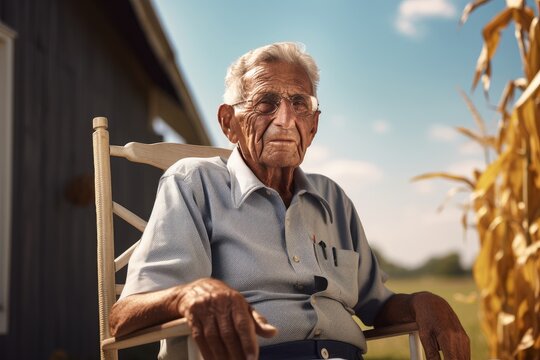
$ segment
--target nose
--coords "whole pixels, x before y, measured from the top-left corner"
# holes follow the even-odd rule
[[[274,121],[275,124],[284,128],[290,128],[294,126],[296,119],[296,115],[289,101],[284,98],[280,103],[278,109],[275,114],[276,114]]]

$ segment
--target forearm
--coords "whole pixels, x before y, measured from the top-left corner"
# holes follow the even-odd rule
[[[387,300],[379,311],[374,321],[375,327],[389,325],[406,323],[415,321],[415,313],[412,304],[413,299],[416,294],[395,294]]]
[[[182,291],[182,286],[178,286],[167,289],[153,292],[132,295],[122,299],[113,305],[110,314],[109,322],[112,336],[121,336],[146,327],[171,320],[181,317],[178,304]]]

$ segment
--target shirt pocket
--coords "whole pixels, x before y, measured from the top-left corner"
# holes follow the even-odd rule
[[[337,249],[333,250],[332,246],[327,246],[325,249],[318,244],[314,244],[318,264],[321,270],[322,276],[326,281],[324,285],[324,280],[320,279],[316,282],[319,284],[316,295],[329,297],[337,300],[341,302],[348,308],[353,308],[358,301],[358,280],[359,254],[352,250]]]

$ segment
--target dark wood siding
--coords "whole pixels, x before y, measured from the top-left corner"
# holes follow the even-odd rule
[[[85,192],[91,190],[88,180],[93,174],[91,134],[91,119],[95,116],[109,116],[111,143],[122,144],[133,140],[147,142],[159,141],[148,123],[148,93],[151,80],[99,1],[83,0],[0,0],[0,20],[19,33],[15,43],[14,114],[13,225],[9,333],[0,337],[0,357],[7,359],[46,359],[57,350],[64,351],[71,359],[98,359],[98,324],[96,280],[95,210],[92,202],[85,202]],[[153,202],[159,171],[115,163],[114,196],[143,216],[148,216]],[[124,248],[139,235],[120,223],[117,228],[117,248]],[[68,199],[66,190],[71,185],[80,199],[79,206]]]

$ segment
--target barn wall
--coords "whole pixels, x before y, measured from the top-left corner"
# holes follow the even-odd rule
[[[98,327],[96,277],[95,211],[93,206],[91,121],[94,116],[109,116],[112,143],[121,144],[131,141],[153,142],[160,140],[153,133],[148,122],[148,93],[151,82],[134,54],[99,1],[81,0],[0,0],[0,20],[18,32],[15,46],[14,109],[13,229],[12,233],[10,322],[8,335],[0,336],[0,352],[5,359],[45,359],[58,350],[75,359],[94,359],[98,357]],[[151,210],[159,173],[148,169],[142,171],[134,167],[124,167],[114,162],[116,176],[112,195],[145,217]],[[120,223],[117,234],[118,248],[128,247],[126,239],[135,240],[136,235]]]

